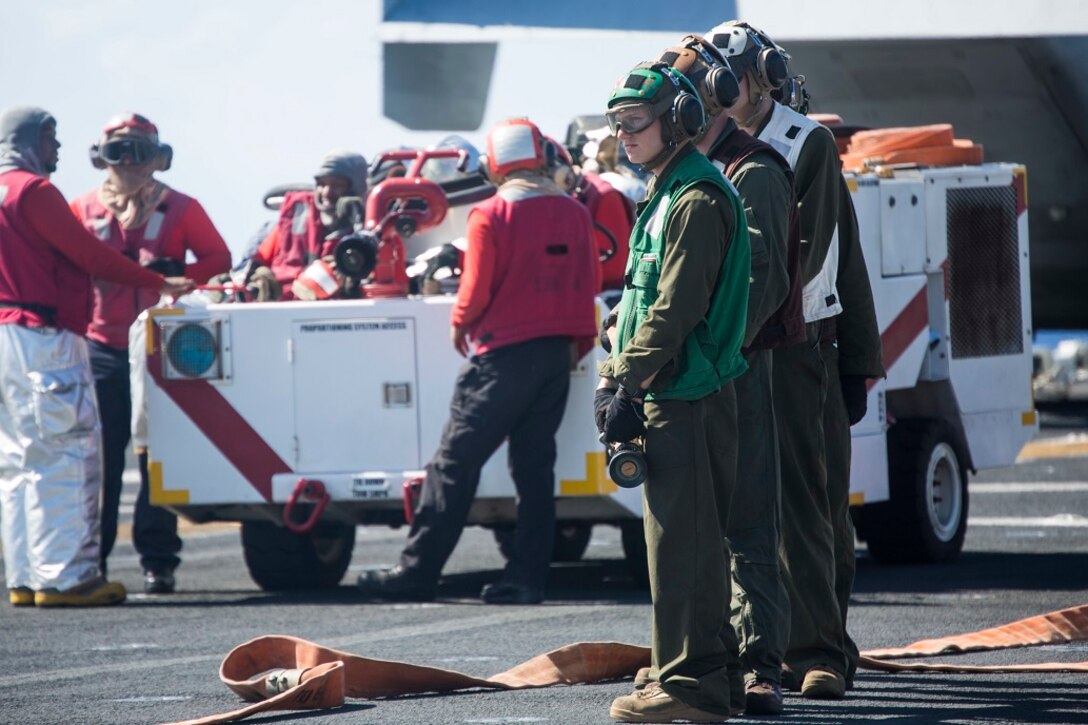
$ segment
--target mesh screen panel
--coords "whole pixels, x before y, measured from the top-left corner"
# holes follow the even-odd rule
[[[1012,186],[949,189],[947,193],[947,226],[948,248],[947,290],[949,301],[952,357],[961,359],[1022,353],[1023,349],[1020,278],[1020,264],[1015,191]]]

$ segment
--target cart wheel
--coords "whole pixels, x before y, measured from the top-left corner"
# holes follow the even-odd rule
[[[593,524],[586,522],[557,522],[556,527],[551,562],[575,562],[581,560],[588,546],[592,532]],[[514,540],[514,526],[498,526],[492,529],[493,535],[503,557],[509,562],[513,554]]]
[[[552,562],[575,562],[581,560],[588,546],[592,534],[593,524],[584,522],[559,522],[556,526],[552,558]]]
[[[966,533],[968,508],[967,471],[957,447],[957,437],[949,424],[942,420],[899,420],[889,431],[888,440],[890,497],[888,501],[863,507],[858,516],[859,536],[867,542],[870,551],[879,561],[893,563],[935,562],[954,560],[961,551]]]
[[[277,524],[266,521],[242,521],[241,536],[245,561],[252,579],[264,590],[295,590],[331,588],[339,584],[350,562],[355,540],[355,527],[350,525],[318,523],[310,533],[296,534]]]

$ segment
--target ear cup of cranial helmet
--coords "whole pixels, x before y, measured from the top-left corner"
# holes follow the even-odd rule
[[[158,166],[161,171],[166,171],[170,169],[172,164],[173,152],[172,147],[167,144],[159,144],[159,155]]]
[[[555,184],[565,193],[569,193],[574,190],[576,183],[576,179],[572,170],[564,164],[560,163],[552,167],[552,177]]]
[[[789,72],[787,60],[783,53],[776,47],[766,47],[759,51],[756,60],[756,70],[761,81],[770,89],[779,89],[788,78]]]
[[[704,81],[710,97],[714,98],[722,108],[730,108],[737,100],[740,93],[738,80],[729,68],[721,67],[716,67],[709,70]]]
[[[673,123],[686,137],[691,138],[697,136],[702,129],[705,123],[704,109],[698,98],[689,93],[679,93],[673,104]]]
[[[574,186],[573,174],[562,158],[558,149],[552,140],[545,138],[542,145],[546,167],[555,184],[565,192],[569,192]]]
[[[95,169],[103,170],[107,168],[107,164],[100,158],[100,144],[96,142],[89,147],[89,158],[92,165]]]

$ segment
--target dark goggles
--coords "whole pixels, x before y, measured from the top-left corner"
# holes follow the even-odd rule
[[[619,130],[623,130],[626,134],[635,134],[649,127],[657,119],[649,103],[639,105],[627,106],[606,112],[606,118],[612,135],[617,135]]]
[[[151,141],[141,138],[119,138],[105,142],[99,149],[99,159],[110,165],[119,165],[127,161],[135,166],[145,164],[155,159],[159,152],[159,146]]]

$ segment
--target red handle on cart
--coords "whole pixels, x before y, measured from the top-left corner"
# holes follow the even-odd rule
[[[404,481],[403,486],[403,509],[405,520],[408,525],[412,525],[414,518],[414,512],[420,498],[424,479],[421,477],[414,477]]]
[[[330,500],[330,497],[323,483],[319,481],[300,478],[297,483],[285,506],[283,514],[284,526],[292,532],[302,534],[311,531]],[[296,505],[301,502],[314,504],[311,514],[304,522],[297,523],[292,519],[292,514]]]
[[[414,150],[408,149],[404,150],[386,152],[379,155],[375,165],[379,166],[386,161],[405,161],[412,160],[414,164],[407,170],[406,178],[418,178],[421,174],[423,165],[430,159],[444,159],[457,158],[461,164],[467,159],[467,152],[462,149],[446,149]]]

